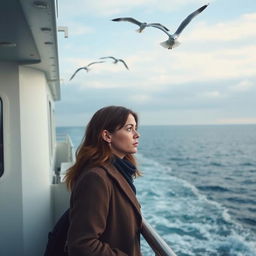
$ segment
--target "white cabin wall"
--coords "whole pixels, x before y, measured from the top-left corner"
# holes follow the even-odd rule
[[[20,105],[21,135],[22,179],[23,213],[24,254],[25,256],[43,255],[47,239],[47,235],[52,225],[51,183],[52,179],[51,166],[50,161],[51,159],[49,147],[49,130],[48,123],[49,119],[48,115],[49,113],[48,108],[50,96],[44,73],[37,70],[21,66],[20,69]]]
[[[50,152],[49,156],[51,168],[50,173],[51,179],[51,183],[55,164],[55,159],[56,141],[56,133],[55,114],[55,103],[49,86],[47,86],[47,95],[48,113],[48,127],[49,135],[48,133],[49,141],[49,152]],[[51,108],[49,107],[49,103],[50,101]]]
[[[21,171],[21,159],[20,120],[19,80],[18,65],[14,63],[0,62],[0,96],[3,100],[4,120],[4,173],[2,177],[0,177],[0,228],[1,232],[0,245],[0,256],[10,256],[23,255],[23,235],[22,231],[23,223],[22,196]]]

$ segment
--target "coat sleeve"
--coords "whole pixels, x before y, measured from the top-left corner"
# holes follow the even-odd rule
[[[89,171],[79,183],[72,195],[70,217],[70,225],[68,233],[68,240],[67,238],[68,246],[69,256],[100,256],[104,255],[113,256],[129,256],[117,248],[111,248],[109,244],[100,241],[100,237],[105,230],[111,193],[111,187],[103,173],[91,172]]]

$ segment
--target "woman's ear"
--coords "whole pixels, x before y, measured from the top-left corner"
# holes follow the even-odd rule
[[[112,137],[110,132],[106,130],[103,130],[102,135],[102,139],[107,142],[110,143],[111,143],[111,139]]]

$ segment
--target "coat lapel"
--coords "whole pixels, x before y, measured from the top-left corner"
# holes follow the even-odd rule
[[[136,197],[134,192],[128,183],[120,172],[113,166],[109,164],[110,165],[103,166],[104,168],[111,177],[116,181],[120,188],[128,198],[131,203],[135,208],[139,215],[141,216],[141,212],[140,209],[141,207]]]

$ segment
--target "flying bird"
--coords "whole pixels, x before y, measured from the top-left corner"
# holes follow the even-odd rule
[[[70,78],[69,81],[71,81],[78,72],[83,69],[87,71],[88,73],[90,69],[89,70],[89,66],[94,65],[92,64],[103,63],[106,61],[96,61],[94,62],[89,63],[87,66],[85,66],[78,68]]]
[[[177,47],[180,43],[177,40],[180,34],[184,29],[191,21],[191,20],[205,9],[209,4],[206,4],[195,11],[186,17],[182,22],[174,34],[170,34],[164,29],[160,26],[152,25],[152,26],[161,30],[168,35],[169,39],[165,41],[161,43],[159,44],[165,48],[170,49],[172,49],[173,47]]]
[[[119,62],[122,62],[123,64],[126,68],[127,69],[129,70],[128,66],[124,60],[122,59],[118,59],[112,56],[105,56],[107,57],[102,57],[99,59],[105,59],[109,58],[114,60],[113,63],[116,64]]]
[[[139,26],[139,29],[137,30],[136,31],[140,33],[147,27],[158,26],[162,28],[167,31],[168,31],[170,30],[161,24],[159,23],[151,23],[141,22],[131,17],[124,17],[120,18],[116,18],[111,20],[113,21],[117,21],[115,22],[124,21],[130,22]]]

